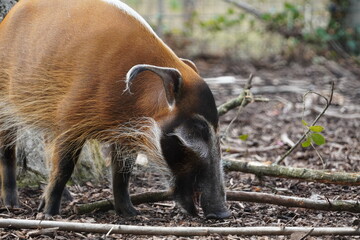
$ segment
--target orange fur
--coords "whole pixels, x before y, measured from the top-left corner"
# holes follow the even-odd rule
[[[158,38],[133,17],[108,4],[98,0],[71,1],[67,0],[35,0],[31,1],[22,1],[15,6],[0,26],[0,98],[2,102],[0,118],[3,123],[1,129],[16,126],[30,126],[40,129],[54,139],[65,134],[75,142],[81,142],[92,137],[111,141],[108,129],[118,129],[120,125],[128,123],[130,119],[152,117],[158,124],[171,118],[171,116],[177,113],[177,109],[170,111],[167,105],[161,81],[156,75],[149,72],[141,73],[132,86],[133,95],[123,92],[125,75],[130,68],[137,64],[149,64],[176,68],[183,74],[184,90],[192,88],[192,84],[200,79],[196,73],[180,59]]]
[[[207,211],[224,213],[225,200],[223,192],[221,168],[219,152],[210,153],[209,161],[202,152],[210,152],[217,138],[216,133],[218,121],[215,102],[210,90],[198,74],[196,67],[192,62],[178,58],[154,33],[139,17],[121,9],[121,3],[119,6],[101,0],[22,0],[13,8],[0,25],[0,140],[10,146],[0,146],[2,151],[6,150],[6,156],[0,159],[0,169],[3,179],[9,179],[2,189],[11,189],[2,194],[6,205],[17,206],[14,159],[14,141],[16,141],[16,129],[34,129],[45,135],[47,143],[46,149],[52,165],[50,180],[39,208],[44,210],[47,215],[54,215],[59,213],[61,194],[71,174],[82,147],[86,141],[95,139],[111,146],[112,159],[113,187],[116,211],[131,216],[136,214],[136,210],[132,207],[128,191],[129,175],[125,170],[130,169],[137,153],[144,153],[155,163],[163,169],[169,167],[177,180],[177,197],[182,196],[181,202],[191,205],[185,209],[191,213],[195,213],[194,208],[188,200],[193,191],[191,182],[202,181],[209,184],[209,189],[217,189],[218,198],[209,205],[204,205]],[[199,141],[199,144],[190,144],[186,151],[179,135],[177,139],[169,137],[174,128],[187,129],[179,133],[187,142],[196,126],[195,121],[201,121],[204,126],[209,129],[209,140],[194,137],[188,142]],[[195,176],[201,171],[205,171],[203,181]],[[153,66],[152,70],[144,69],[144,65]],[[213,177],[212,173],[217,173],[219,180]],[[127,77],[136,72],[132,79]],[[201,167],[206,163],[210,167]]]

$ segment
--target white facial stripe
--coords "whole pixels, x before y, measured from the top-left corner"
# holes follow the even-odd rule
[[[203,116],[199,114],[195,114],[194,117],[207,123],[207,124],[213,133],[215,133],[215,130],[213,125]]]
[[[194,118],[196,118],[200,120],[205,121],[210,127],[211,125],[207,120],[206,118],[205,120],[205,117],[199,114],[194,114]]]
[[[118,8],[123,11],[127,14],[134,17],[136,19],[142,24],[151,32],[155,35],[157,35],[156,34],[149,24],[145,21],[145,19],[141,16],[134,10],[126,4],[118,0],[102,0],[102,1],[117,7]]]

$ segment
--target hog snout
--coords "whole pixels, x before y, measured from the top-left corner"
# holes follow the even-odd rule
[[[220,197],[220,199],[212,194],[208,195],[209,194],[202,193],[200,199],[200,204],[203,210],[204,214],[204,216],[208,219],[220,219],[229,218],[231,215],[230,211],[227,208],[225,204],[225,197]]]
[[[221,168],[218,168],[211,171],[213,174],[207,175],[202,175],[198,176],[200,181],[198,186],[201,192],[200,197],[200,205],[203,210],[205,217],[209,219],[222,219],[227,218],[231,216],[231,214],[227,208],[226,205],[225,187],[224,186],[222,172]]]

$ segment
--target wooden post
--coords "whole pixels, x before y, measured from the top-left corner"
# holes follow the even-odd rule
[[[157,33],[160,38],[162,38],[164,33],[164,24],[163,20],[164,20],[165,9],[164,0],[158,0],[158,7],[157,24],[157,28],[156,26]]]
[[[183,0],[183,25],[184,25],[186,30],[191,31],[192,31],[194,23],[194,15],[196,3],[196,0]]]

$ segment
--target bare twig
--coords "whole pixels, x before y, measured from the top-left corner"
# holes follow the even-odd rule
[[[135,194],[131,196],[131,200],[134,205],[136,205],[144,203],[150,203],[162,201],[167,201],[172,200],[172,192],[170,191],[161,191],[159,192],[150,192],[139,194]],[[85,204],[75,205],[74,210],[77,214],[82,214],[92,212],[98,210],[106,211],[109,210],[113,209],[113,201],[111,200],[102,200],[104,201],[99,201],[91,203]]]
[[[221,116],[228,112],[229,111],[239,106],[240,106],[240,110],[239,111],[248,104],[252,102],[253,100],[253,98],[250,92],[250,88],[252,87],[252,83],[253,75],[251,74],[248,79],[246,84],[243,90],[239,96],[219,106],[217,110],[218,110],[218,115]],[[231,122],[228,127],[229,128],[231,124]]]
[[[314,227],[267,227],[263,226],[255,227],[172,227],[137,226],[129,225],[103,224],[56,221],[28,220],[18,219],[0,219],[0,228],[36,229],[39,228],[51,228],[58,227],[60,231],[86,232],[107,234],[112,229],[111,234],[118,234],[149,235],[149,236],[158,235],[190,236],[209,236],[214,234],[219,235],[255,235],[259,236],[264,235],[290,235],[297,232],[308,232],[313,231],[309,234],[312,236],[335,235],[346,235],[351,236],[360,235],[360,229],[349,227],[322,227],[318,228]]]
[[[318,170],[314,170],[303,168],[286,167],[279,165],[273,165],[275,164],[267,165],[262,163],[256,162],[247,162],[245,161],[231,160],[228,159],[223,161],[224,169],[228,171],[238,171],[255,174],[261,176],[270,176],[284,178],[297,179],[305,181],[328,183],[341,185],[354,186],[360,186],[360,173],[331,172],[327,171]]]
[[[276,160],[275,164],[279,164],[288,156],[292,153],[295,149],[306,137],[310,132],[312,130],[308,129],[303,135],[295,144],[294,146],[289,149],[286,153],[277,160]],[[318,121],[324,114],[330,105],[332,101],[334,89],[334,82],[332,82],[331,86],[331,90],[329,100],[326,99],[326,105],[323,110],[316,118],[310,126],[314,126]]]
[[[311,234],[314,230],[314,228],[311,229],[311,230],[307,232],[304,236],[303,236],[298,240],[305,240],[308,236],[312,235]]]
[[[230,129],[235,120],[238,118],[242,110],[246,105],[252,101],[252,95],[250,91],[252,84],[253,74],[250,74],[250,75],[242,93],[243,96],[242,101],[241,101],[236,115],[231,121],[228,125],[225,131],[225,134],[223,135],[227,136]]]
[[[26,238],[27,237],[29,238],[38,236],[43,235],[53,236],[59,229],[58,227],[54,227],[52,228],[45,228],[37,230],[30,231],[26,234]]]
[[[316,153],[320,160],[322,164],[323,168],[324,170],[326,165],[324,160],[320,153],[311,141],[311,144],[310,142],[311,146]]]
[[[282,136],[280,137],[282,142],[287,145],[291,147],[292,147],[296,144],[288,137],[288,134],[284,133],[280,135]]]
[[[318,210],[333,211],[347,211],[351,212],[360,213],[360,205],[358,201],[354,201],[326,200],[315,200],[304,198],[292,197],[262,193],[251,192],[237,191],[230,191],[226,193],[228,201],[241,201],[272,204],[290,207],[296,207],[314,209]],[[75,205],[75,212],[80,213],[86,213],[91,212],[97,210],[106,211],[110,209],[113,209],[113,205],[112,201],[107,200],[103,201],[98,201],[94,203],[85,204],[79,205]],[[172,191],[164,192],[156,192],[137,194],[142,196],[143,201],[139,202],[135,202],[133,204],[148,203],[153,201],[147,201],[147,197],[149,194],[153,196],[158,195],[157,201],[168,201],[172,199]]]
[[[313,209],[317,210],[332,211],[346,211],[351,212],[360,213],[360,204],[358,201],[342,200],[328,200],[330,199],[322,200],[316,200],[305,198],[284,196],[265,193],[250,192],[238,191],[231,191],[226,193],[227,199],[231,201],[241,201],[272,204],[289,207],[295,207]]]

